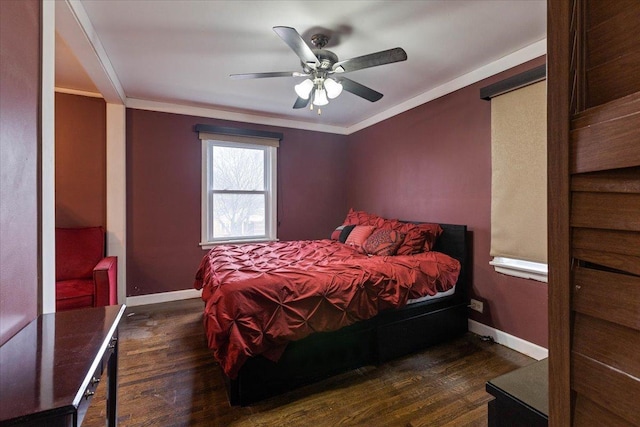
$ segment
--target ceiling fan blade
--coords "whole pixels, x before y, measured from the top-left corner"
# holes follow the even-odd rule
[[[403,49],[398,47],[399,48],[395,48],[366,55],[337,62],[333,66],[333,70],[338,73],[343,72],[349,72],[362,69],[386,64],[403,61],[407,59],[407,54]]]
[[[350,92],[354,94],[370,101],[375,102],[382,98],[384,95],[368,87],[347,78],[341,77],[336,79],[342,84],[344,90]]]
[[[280,26],[276,26],[272,28],[278,35],[296,54],[305,64],[317,64],[320,62],[311,49],[304,41],[298,32],[293,27]]]
[[[294,109],[299,109],[307,107],[311,99],[311,96],[306,99],[299,97],[296,100],[293,106]]]
[[[290,71],[286,72],[273,72],[255,73],[235,74],[231,74],[229,78],[236,79],[251,79],[260,78],[283,77],[295,77],[308,76],[308,74],[295,71]]]

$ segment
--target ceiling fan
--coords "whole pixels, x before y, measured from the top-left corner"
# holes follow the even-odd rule
[[[407,60],[407,53],[401,48],[395,48],[345,60],[339,61],[336,54],[323,48],[329,42],[329,37],[323,34],[316,34],[311,37],[311,41],[315,48],[310,48],[297,31],[293,27],[277,26],[272,29],[296,54],[301,59],[302,71],[273,72],[238,74],[230,74],[231,79],[245,79],[279,77],[308,77],[294,87],[298,97],[293,106],[294,109],[304,108],[310,105],[310,110],[315,105],[319,107],[328,104],[328,99],[336,98],[343,89],[372,102],[377,101],[382,98],[383,94],[343,76],[344,73],[377,66]]]

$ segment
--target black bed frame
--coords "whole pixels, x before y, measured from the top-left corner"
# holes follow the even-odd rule
[[[467,314],[470,264],[468,253],[467,226],[441,224],[443,231],[433,250],[445,253],[459,260],[462,266],[455,293],[450,296],[409,305],[399,310],[387,310],[370,319],[349,326],[336,331],[315,333],[299,341],[291,342],[277,363],[260,356],[248,359],[241,368],[236,379],[225,377],[230,404],[244,406],[329,377],[337,374],[368,365],[377,365],[398,357],[403,356],[462,335],[467,332]]]

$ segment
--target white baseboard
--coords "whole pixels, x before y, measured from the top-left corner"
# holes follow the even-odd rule
[[[183,290],[159,293],[144,295],[129,297],[126,298],[126,305],[130,307],[151,304],[182,300],[186,299],[199,298],[201,297],[201,291],[193,289],[189,289],[187,290]]]
[[[514,336],[507,333],[488,326],[473,320],[469,319],[468,324],[469,331],[482,336],[490,336],[496,343],[500,344],[538,360],[540,360],[548,357],[548,349]]]

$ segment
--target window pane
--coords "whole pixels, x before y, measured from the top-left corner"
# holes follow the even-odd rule
[[[265,196],[262,194],[213,194],[213,239],[225,238],[265,236]]]
[[[265,189],[264,184],[264,158],[265,154],[264,150],[260,149],[239,148],[219,146],[213,146],[213,190],[233,190],[262,191]]]

